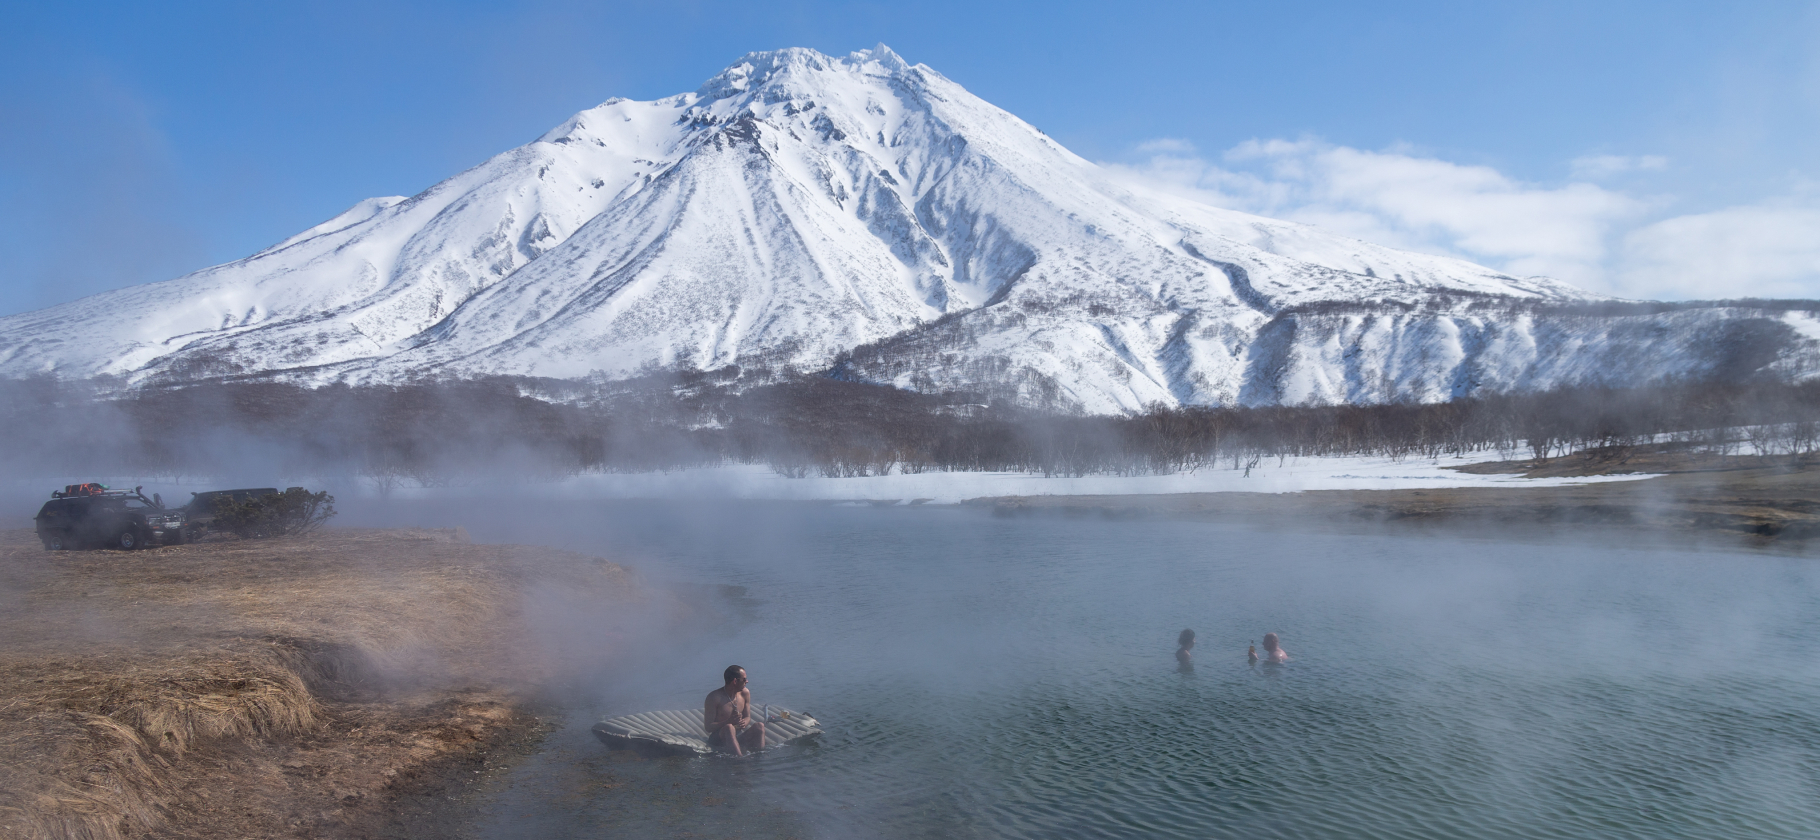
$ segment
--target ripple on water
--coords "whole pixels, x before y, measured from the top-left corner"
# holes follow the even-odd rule
[[[549,779],[638,778],[582,808],[565,799],[538,818],[547,835],[579,836],[595,826],[631,835],[734,828],[745,836],[928,837],[1819,838],[1820,678],[1809,651],[1820,631],[1817,575],[1794,560],[1744,576],[1736,565],[1772,560],[1475,542],[1261,533],[1214,525],[1000,520],[956,512],[855,510],[771,532],[766,543],[679,540],[660,517],[607,519],[614,540],[668,560],[646,574],[742,583],[756,602],[752,624],[699,656],[701,673],[738,660],[827,725],[821,744],[742,763],[708,759],[620,765],[582,748],[545,764]],[[1274,626],[1297,656],[1285,666],[1245,665],[1244,645]],[[1194,626],[1202,639],[1193,673],[1174,673],[1169,644],[1182,626]],[[763,826],[740,823],[704,797],[773,815]],[[1748,660],[1712,639],[1739,638]]]

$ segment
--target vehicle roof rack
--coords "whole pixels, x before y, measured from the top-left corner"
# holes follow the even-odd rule
[[[134,498],[143,498],[141,491],[142,487],[135,487],[132,491],[120,490],[113,490],[106,485],[95,482],[68,485],[61,491],[52,491],[52,499],[95,497]]]

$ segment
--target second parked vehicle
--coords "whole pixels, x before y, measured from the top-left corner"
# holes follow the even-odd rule
[[[184,538],[191,541],[198,539],[213,528],[216,517],[216,502],[220,499],[231,499],[236,504],[280,493],[276,488],[245,488],[240,489],[209,491],[193,493],[190,502],[182,508],[185,515]]]

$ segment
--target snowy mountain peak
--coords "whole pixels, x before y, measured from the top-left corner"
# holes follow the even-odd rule
[[[882,42],[878,42],[871,50],[861,50],[851,53],[849,57],[853,60],[862,63],[875,62],[887,70],[896,71],[908,70],[910,65]]]
[[[912,66],[881,42],[871,49],[855,51],[844,57],[836,58],[811,49],[795,48],[749,53],[706,82],[697,92],[700,102],[706,102],[738,96],[769,87],[796,94],[810,93],[860,77],[894,78],[912,71]],[[835,75],[848,77],[845,81]]]
[[[1482,388],[1549,387],[1605,374],[1599,365],[1550,362],[1551,342],[1584,349],[1583,331],[1524,315],[1531,305],[1589,300],[1587,293],[1540,277],[1522,281],[1460,260],[1395,251],[1300,225],[1210,207],[1123,181],[925,66],[909,64],[882,44],[838,58],[801,48],[748,53],[694,91],[648,102],[611,98],[541,135],[409,198],[373,198],[251,257],[179,278],[0,319],[0,375],[121,373],[135,379],[268,375],[313,382],[494,374],[625,377],[660,368],[766,365],[869,379],[909,388],[991,390],[1025,400],[1092,411],[1136,410],[1148,405],[1441,399]],[[1678,375],[1693,365],[1663,349],[1640,361]]]

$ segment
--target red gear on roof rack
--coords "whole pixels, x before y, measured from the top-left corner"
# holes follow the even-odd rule
[[[51,495],[55,499],[82,497],[104,497],[143,498],[138,487],[131,491],[116,491],[99,483],[91,482],[79,484],[68,485],[61,491],[54,491]]]

